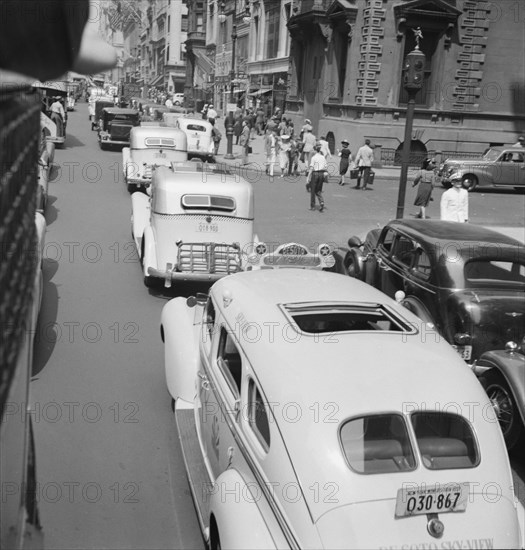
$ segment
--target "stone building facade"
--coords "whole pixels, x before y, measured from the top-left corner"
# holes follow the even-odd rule
[[[295,4],[288,24],[291,40],[289,85],[287,93],[286,111],[300,128],[305,118],[312,119],[316,135],[327,135],[332,148],[338,147],[340,139],[347,138],[354,152],[368,137],[377,148],[376,159],[385,164],[397,164],[403,144],[407,105],[407,93],[403,88],[402,71],[405,57],[416,45],[414,30],[420,28],[423,38],[420,42],[426,61],[423,89],[417,94],[411,148],[415,153],[447,156],[458,153],[466,157],[482,152],[490,145],[515,143],[517,135],[525,132],[525,3],[508,0],[487,1],[473,0],[304,0]]]

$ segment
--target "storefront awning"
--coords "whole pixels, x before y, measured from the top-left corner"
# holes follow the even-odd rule
[[[160,83],[163,83],[164,75],[158,75],[158,76],[152,79],[149,84],[151,86],[156,86]]]
[[[256,97],[258,97],[264,94],[272,92],[272,88],[262,88],[258,90],[253,92],[250,92],[248,95]]]

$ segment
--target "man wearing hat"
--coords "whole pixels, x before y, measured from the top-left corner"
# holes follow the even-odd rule
[[[468,191],[462,187],[462,178],[458,176],[452,176],[450,182],[451,180],[452,187],[443,193],[440,204],[440,219],[444,221],[452,221],[462,223],[468,222]]]
[[[524,136],[520,136],[518,139],[518,141],[511,147],[521,147],[525,148],[525,138]]]
[[[315,153],[311,159],[307,179],[307,188],[310,187],[310,209],[311,211],[315,210],[315,202],[316,196],[320,206],[319,210],[322,213],[325,207],[322,193],[325,174],[327,174],[327,160],[321,152],[321,145],[315,145],[314,149]]]
[[[208,107],[207,114],[208,120],[211,124],[215,124],[216,119],[218,115],[216,110],[214,108],[213,104],[210,104]]]

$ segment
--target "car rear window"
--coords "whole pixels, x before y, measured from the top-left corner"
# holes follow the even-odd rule
[[[472,430],[467,420],[458,415],[438,412],[420,412],[411,414],[411,420],[424,467],[433,470],[471,468],[478,465],[480,459],[476,441]]]
[[[397,414],[382,414],[378,415],[366,416],[347,421],[340,429],[340,440],[345,457],[350,468],[355,472],[361,474],[373,474],[403,472],[415,469],[416,463],[413,451],[411,447],[407,430],[403,417]]]
[[[175,147],[176,144],[173,138],[150,137],[145,139],[145,146],[155,148],[160,147]]]
[[[466,280],[478,284],[485,284],[489,285],[511,283],[525,284],[525,266],[519,263],[510,261],[490,260],[471,260],[465,264],[464,271]]]
[[[188,124],[186,128],[188,130],[204,132],[206,132],[206,127],[200,125],[192,124]]]
[[[182,206],[187,209],[209,209],[230,211],[234,210],[236,205],[234,199],[230,197],[207,195],[183,195],[181,199]]]

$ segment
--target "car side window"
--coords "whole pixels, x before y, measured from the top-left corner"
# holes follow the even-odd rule
[[[257,437],[257,438],[265,450],[268,450],[270,446],[270,425],[268,409],[267,405],[264,400],[262,395],[253,379],[250,379],[248,390],[248,421],[251,428]]]
[[[232,337],[228,332],[225,327],[222,327],[220,337],[218,351],[218,358],[217,363],[229,386],[232,392],[236,398],[240,397],[242,374],[242,359],[237,347]]]
[[[402,235],[400,235],[395,244],[393,254],[396,261],[404,265],[409,267],[413,264],[416,252],[416,248],[414,242],[410,239]]]
[[[417,274],[426,279],[430,276],[431,272],[431,268],[430,259],[426,252],[422,249],[418,249],[418,252],[416,256],[416,262],[414,267]]]
[[[205,314],[205,320],[206,328],[210,341],[213,335],[215,323],[216,314],[214,305],[212,301],[211,297],[209,297],[206,305]]]
[[[389,254],[391,252],[392,246],[393,240],[394,242],[395,232],[391,229],[387,229],[383,236],[382,241],[381,239],[380,247]]]

